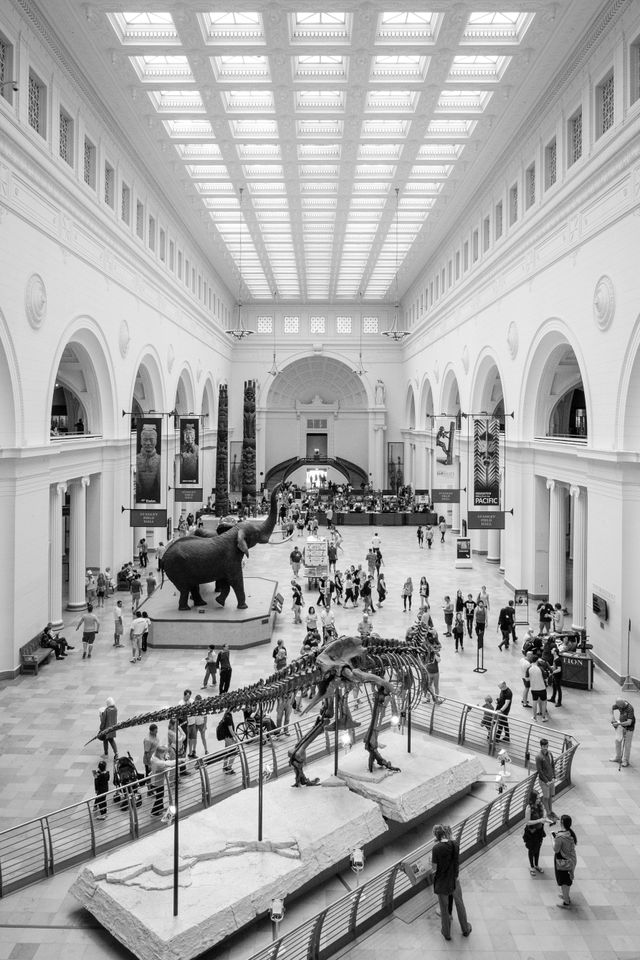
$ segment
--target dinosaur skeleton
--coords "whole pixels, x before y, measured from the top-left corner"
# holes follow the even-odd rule
[[[364,741],[370,772],[374,764],[396,770],[379,752],[378,733],[388,704],[401,700],[403,710],[409,697],[413,708],[427,689],[425,630],[418,627],[413,637],[405,641],[381,638],[374,634],[364,639],[342,636],[332,641],[320,650],[305,655],[293,661],[286,667],[250,686],[200,700],[159,709],[129,718],[101,732],[101,737],[129,727],[171,720],[184,724],[188,717],[252,709],[268,713],[285,697],[300,692],[308,686],[317,686],[317,693],[302,713],[307,713],[322,701],[322,705],[315,722],[289,752],[289,762],[295,773],[295,786],[312,785],[316,782],[308,779],[303,770],[308,746],[334,722],[336,727],[347,729],[357,725],[351,716],[347,701],[348,693],[356,683],[373,684],[372,716]]]

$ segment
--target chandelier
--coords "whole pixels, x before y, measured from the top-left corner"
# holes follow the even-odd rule
[[[238,278],[237,317],[236,325],[225,330],[225,333],[229,335],[238,341],[251,335],[254,331],[247,328],[242,315],[242,255],[243,249],[242,245],[243,223],[242,205],[243,201],[243,187],[239,188],[239,239]]]
[[[408,331],[399,329],[399,318],[400,308],[398,272],[399,268],[398,224],[399,214],[399,188],[395,187],[396,198],[395,221],[395,294],[394,313],[392,325],[388,330],[382,331],[382,335],[394,341],[399,342],[409,335]]]

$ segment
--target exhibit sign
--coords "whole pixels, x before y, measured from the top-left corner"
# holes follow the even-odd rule
[[[529,610],[528,612],[529,597],[527,589],[514,589],[514,599],[516,612],[515,621],[518,624],[527,624],[529,621]]]
[[[468,510],[467,525],[469,530],[500,530],[505,528],[505,515],[504,511],[494,511]]]
[[[457,560],[471,560],[471,542],[470,538],[458,538],[456,542]]]
[[[166,509],[151,509],[133,509],[129,511],[130,527],[153,528],[167,526],[167,513]]]

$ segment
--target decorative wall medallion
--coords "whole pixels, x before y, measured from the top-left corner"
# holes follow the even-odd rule
[[[168,371],[171,372],[175,361],[175,352],[172,344],[169,344],[167,354],[167,363]]]
[[[611,324],[613,320],[615,311],[615,294],[613,282],[607,275],[601,276],[596,285],[593,298],[593,315],[596,325],[603,331],[607,329]]]
[[[467,375],[469,370],[469,354],[468,345],[464,345],[462,353],[462,363],[465,375]]]
[[[26,285],[25,296],[25,309],[28,321],[34,329],[39,329],[45,319],[47,310],[47,298],[46,289],[43,280],[39,275],[34,273],[29,278]]]
[[[126,319],[123,318],[120,325],[118,342],[120,351],[122,358],[125,358],[128,352],[131,337],[128,325]]]
[[[507,332],[507,343],[510,355],[512,359],[515,359],[517,355],[519,344],[519,339],[518,328],[515,322],[511,320]]]

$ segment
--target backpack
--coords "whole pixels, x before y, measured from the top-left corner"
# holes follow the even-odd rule
[[[216,737],[218,741],[223,741],[226,739],[227,731],[227,727],[223,717],[219,722],[216,728]]]

